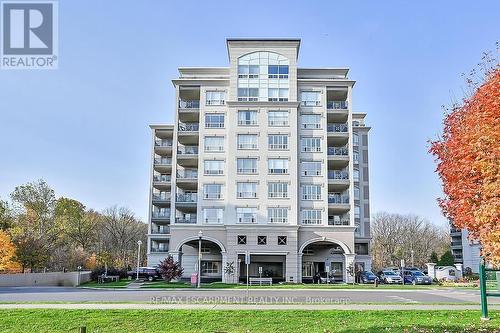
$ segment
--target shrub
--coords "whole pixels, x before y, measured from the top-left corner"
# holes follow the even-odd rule
[[[169,256],[159,263],[158,268],[160,274],[165,281],[169,282],[172,280],[177,279],[181,277],[183,272],[183,268],[181,267],[180,263],[173,260],[172,256]]]

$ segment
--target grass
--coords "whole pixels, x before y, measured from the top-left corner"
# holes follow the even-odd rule
[[[437,285],[386,285],[382,284],[377,287],[371,284],[358,284],[354,285],[350,284],[274,284],[270,286],[265,285],[261,286],[249,286],[254,289],[259,288],[282,289],[394,289],[398,290],[403,289],[415,289],[413,290],[444,288],[442,289],[456,288],[454,287],[444,287]],[[167,283],[163,281],[156,281],[154,282],[146,283],[140,288],[191,288],[190,283],[180,282],[173,282]],[[206,284],[201,284],[201,288],[214,289],[245,289],[247,285],[229,284],[218,282]]]
[[[89,310],[17,309],[15,310],[2,310],[0,320],[0,332],[7,333],[36,332],[78,332],[79,326],[87,326],[87,333],[98,332],[114,333],[135,332],[199,333],[204,332],[251,333],[256,332],[263,333],[270,332],[274,333],[297,332],[305,333],[364,332],[496,332],[500,326],[499,319],[500,311],[491,311],[492,321],[480,321],[480,311],[297,311],[293,310],[275,311],[248,311],[232,310],[228,311],[212,310]]]
[[[124,279],[122,279],[117,282],[109,282],[100,284],[95,281],[90,281],[86,283],[82,284],[82,287],[102,288],[125,288],[129,285],[128,284],[132,282],[132,280]]]

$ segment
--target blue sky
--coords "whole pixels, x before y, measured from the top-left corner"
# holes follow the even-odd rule
[[[79,1],[59,0],[59,69],[54,71],[0,71],[0,198],[6,199],[16,185],[43,177],[55,190],[57,195],[78,199],[89,207],[100,210],[115,204],[130,207],[144,222],[147,216],[150,152],[150,123],[168,123],[173,121],[175,101],[171,79],[176,78],[178,66],[227,66],[226,37],[298,37],[302,39],[299,61],[301,67],[350,67],[350,78],[357,80],[353,97],[353,110],[368,113],[367,122],[371,126],[370,147],[372,212],[382,211],[418,214],[436,223],[444,223],[435,199],[442,193],[432,157],[427,154],[428,139],[435,138],[441,129],[442,105],[462,96],[463,83],[460,74],[468,71],[479,62],[483,51],[493,49],[500,35],[500,1],[310,1],[263,1],[242,2],[232,1]]]

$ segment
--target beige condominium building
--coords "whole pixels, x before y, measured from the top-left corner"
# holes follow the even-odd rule
[[[169,255],[182,264],[185,279],[198,270],[198,252],[201,252],[201,281],[237,282],[246,279],[245,255],[250,258],[249,277],[272,277],[274,281],[311,282],[314,276],[325,276],[327,270],[338,281],[352,281],[352,270],[371,270],[368,147],[368,128],[364,123],[365,114],[352,112],[352,93],[355,82],[348,77],[348,68],[300,68],[297,63],[301,39],[227,39],[229,67],[179,67],[180,76],[172,81],[176,92],[175,125],[152,125],[152,150],[150,217],[148,239],[148,265],[153,266]]]

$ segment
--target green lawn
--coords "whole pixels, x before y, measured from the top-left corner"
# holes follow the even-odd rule
[[[372,284],[361,284],[357,285],[347,284],[274,284],[271,286],[250,286],[250,288],[262,288],[285,289],[373,289],[377,288],[382,289],[429,289],[442,288],[446,289],[455,287],[442,287],[438,285],[383,285],[383,284],[376,287]],[[146,283],[141,288],[191,288],[190,284],[182,282],[175,282],[168,283],[161,281],[154,281],[156,282]],[[201,287],[211,289],[245,289],[247,285],[228,284],[217,282],[207,284],[202,284]]]
[[[117,282],[110,282],[99,284],[95,281],[90,281],[81,285],[83,287],[102,288],[125,288],[129,285],[128,284],[132,282],[132,280],[122,279]]]
[[[117,333],[131,332],[136,333],[146,332],[199,333],[216,332],[239,333],[271,333],[298,332],[302,333],[357,332],[496,332],[500,327],[499,311],[492,312],[493,319],[482,323],[479,311],[294,311],[231,311],[209,310],[84,310],[25,309],[21,310],[1,310],[0,333],[39,332],[78,332],[79,326],[86,326],[88,333],[96,332]]]

